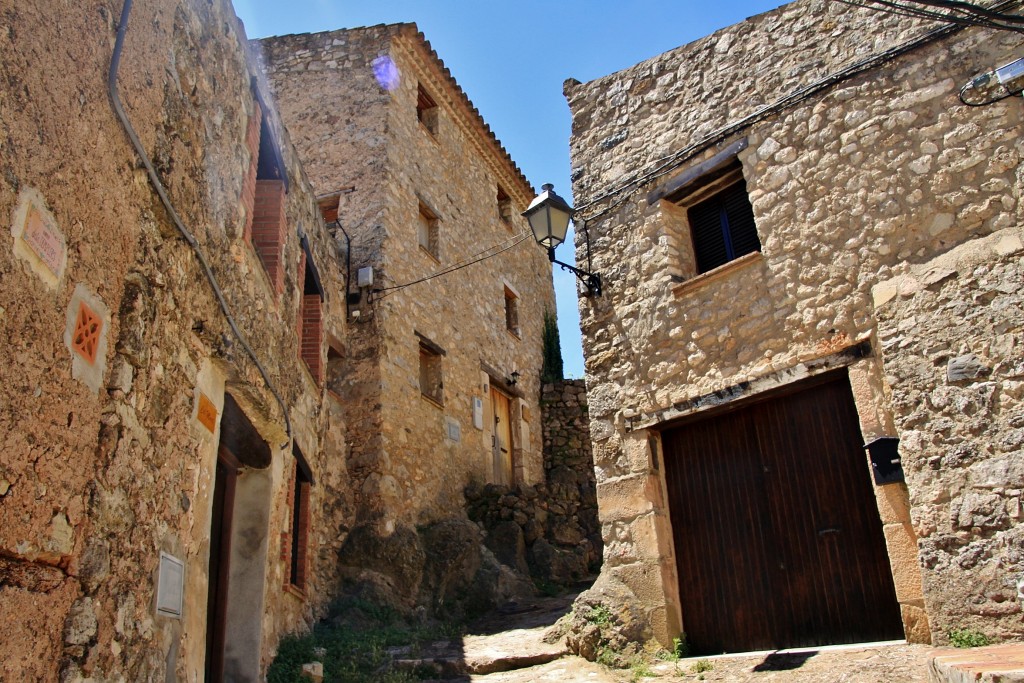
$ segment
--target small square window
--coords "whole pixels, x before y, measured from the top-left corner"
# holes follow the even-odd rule
[[[439,112],[438,106],[431,96],[425,90],[422,85],[418,85],[417,110],[417,119],[428,131],[431,135],[436,136],[438,128]]]
[[[443,406],[443,388],[442,361],[443,353],[436,345],[421,337],[419,347],[419,382],[422,396],[438,404]]]
[[[418,238],[419,246],[435,259],[440,261],[439,238],[439,220],[434,212],[421,202],[419,206],[418,223]]]
[[[500,185],[497,188],[497,203],[499,215],[502,221],[509,227],[511,227],[513,210],[511,199]]]
[[[518,303],[518,297],[508,286],[504,286],[505,317],[506,329],[513,334],[518,337],[520,336]]]
[[[679,203],[687,207],[687,215],[698,274],[707,272],[747,254],[761,250],[752,209],[739,163],[737,161]]]

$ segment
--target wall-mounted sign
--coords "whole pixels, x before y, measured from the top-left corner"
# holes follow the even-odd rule
[[[218,412],[216,407],[213,403],[205,394],[200,391],[198,399],[197,416],[198,421],[212,434],[215,430],[216,422],[218,416]]]

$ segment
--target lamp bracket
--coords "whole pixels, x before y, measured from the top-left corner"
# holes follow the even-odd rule
[[[562,270],[573,273],[579,280],[583,282],[587,289],[588,295],[595,296],[601,296],[602,292],[602,281],[600,275],[583,270],[557,260],[553,248],[548,248],[549,261],[554,264],[560,266]]]

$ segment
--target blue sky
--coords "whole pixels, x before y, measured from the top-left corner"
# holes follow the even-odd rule
[[[709,3],[690,0],[579,0],[543,3],[527,0],[511,3],[459,0],[378,0],[374,2],[352,2],[345,0],[235,0],[235,9],[244,22],[249,37],[321,31],[383,23],[415,22],[535,188],[548,181],[572,204],[569,154],[570,114],[562,93],[563,80],[571,77],[583,82],[612,73],[781,4],[776,0],[718,0]],[[583,367],[574,276],[557,269],[554,275],[566,376],[583,377]],[[563,245],[558,251],[558,259],[572,263],[572,247]]]

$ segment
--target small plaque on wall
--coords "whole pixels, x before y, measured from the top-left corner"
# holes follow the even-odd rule
[[[160,615],[175,618],[181,618],[183,605],[184,565],[182,561],[166,553],[161,552],[158,579],[156,613]]]

